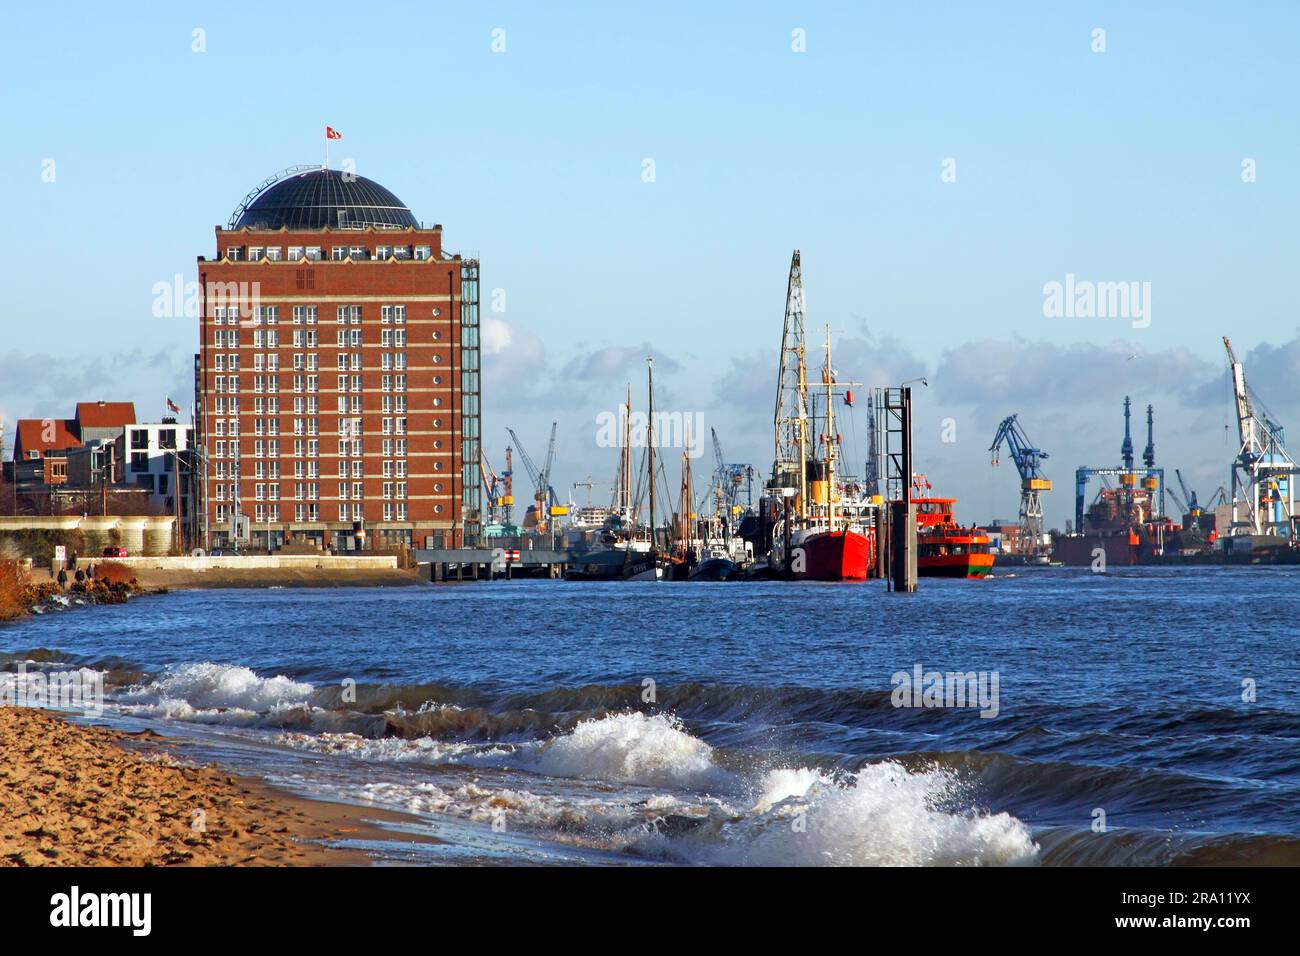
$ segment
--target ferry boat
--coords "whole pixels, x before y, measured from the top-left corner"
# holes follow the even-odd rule
[[[933,489],[924,475],[914,475],[912,501],[917,508],[917,570],[919,576],[979,579],[986,577],[993,567],[994,559],[988,534],[974,526],[967,527],[956,524],[953,509],[957,498],[935,497],[928,493]]]

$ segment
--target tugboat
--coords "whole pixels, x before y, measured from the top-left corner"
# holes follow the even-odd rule
[[[917,568],[919,576],[979,579],[986,577],[994,565],[994,556],[990,551],[988,535],[977,527],[962,527],[955,522],[953,506],[958,499],[930,496],[932,487],[925,475],[913,475],[913,500],[917,510]]]

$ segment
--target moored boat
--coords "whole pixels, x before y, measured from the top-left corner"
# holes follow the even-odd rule
[[[912,500],[917,510],[917,570],[919,576],[976,579],[985,578],[992,569],[995,560],[989,546],[989,535],[977,527],[957,525],[952,507],[958,499],[925,495],[919,496],[913,495]],[[913,489],[927,491],[932,487],[924,475],[915,475],[913,482]]]

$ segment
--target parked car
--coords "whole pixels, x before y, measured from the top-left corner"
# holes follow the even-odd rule
[[[125,558],[129,556],[126,548],[122,547],[105,547],[103,550],[103,557],[108,558]]]

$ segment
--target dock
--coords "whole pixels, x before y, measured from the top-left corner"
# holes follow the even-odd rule
[[[514,577],[539,577],[551,579],[561,578],[572,557],[570,550],[553,548],[517,549],[494,547],[490,548],[416,549],[412,553],[422,576],[434,583],[477,581],[510,580]]]

